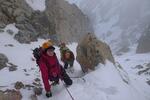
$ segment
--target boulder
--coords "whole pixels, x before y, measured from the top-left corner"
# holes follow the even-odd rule
[[[7,67],[8,59],[4,54],[0,53],[0,70],[4,68],[5,67]]]
[[[40,87],[34,87],[34,89],[33,90],[35,95],[41,95],[42,94],[42,90],[44,90]]]
[[[16,88],[14,89],[20,90],[18,89],[24,88],[24,84],[21,82],[18,81],[16,82],[14,87]]]
[[[22,96],[20,92],[15,90],[11,90],[1,91],[0,89],[0,100],[21,100],[22,98]]]
[[[150,85],[150,80],[149,81],[148,79],[147,84]]]
[[[138,45],[136,51],[136,53],[146,53],[150,52],[150,43],[149,45],[150,41],[150,27],[149,30],[144,34],[143,34],[139,40]]]
[[[114,57],[113,57],[109,46],[105,43],[97,39],[93,34],[89,33],[79,42],[79,43],[77,47],[77,58],[76,58],[79,63],[81,66],[83,71],[86,72],[88,71],[88,69],[94,70],[95,69],[95,65],[96,66],[100,63],[105,64],[105,61],[108,60],[112,62],[113,63],[115,63]]]

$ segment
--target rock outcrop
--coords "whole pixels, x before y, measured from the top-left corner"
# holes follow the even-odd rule
[[[77,6],[69,4],[69,3],[64,0],[46,0],[46,10],[42,12],[40,11],[35,11],[27,4],[25,0],[1,0],[0,3],[0,20],[1,20],[0,24],[0,28],[4,28],[7,24],[14,23],[16,24],[16,26],[19,30],[18,34],[16,34],[14,38],[20,42],[21,43],[31,43],[29,42],[34,41],[38,38],[36,37],[49,38],[50,38],[57,42],[58,41],[64,41],[68,42],[69,41],[76,41],[85,33],[92,30],[92,28],[90,28],[90,24],[88,19],[77,7]]]
[[[141,36],[141,38],[139,40],[137,48],[136,53],[146,53],[150,52],[150,43],[149,45],[150,41],[150,26],[148,30],[147,28],[147,32]]]
[[[88,32],[91,32],[92,30],[92,29],[89,22],[88,18],[80,11],[76,5],[72,4],[72,5],[67,2],[63,0],[47,0],[46,3],[46,5],[48,10],[46,10],[47,14],[52,18],[50,19],[54,19],[56,34],[58,34],[60,40],[66,41],[65,42],[74,40],[74,41],[78,40],[84,35]]]
[[[15,86],[15,90],[16,88],[18,90],[24,87],[24,84],[21,82],[17,81],[15,84],[14,88]]]
[[[0,70],[4,68],[5,67],[7,67],[8,59],[4,54],[0,53]]]
[[[21,100],[22,98],[22,96],[20,92],[15,90],[11,90],[1,91],[0,89],[0,100]]]
[[[88,69],[94,70],[95,69],[95,65],[96,66],[100,63],[105,64],[105,61],[108,60],[112,62],[113,63],[115,63],[115,61],[113,57],[109,46],[105,43],[97,39],[96,38],[93,34],[88,33],[81,41],[78,45],[77,48],[77,60],[81,66],[83,71],[86,72],[88,71]]]

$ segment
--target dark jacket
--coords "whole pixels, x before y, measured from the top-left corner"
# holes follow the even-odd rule
[[[68,61],[72,61],[70,62],[74,61],[75,57],[74,59],[74,54],[73,53],[68,47],[64,46],[65,47],[60,47],[61,60],[61,61],[65,62]],[[70,57],[68,58],[65,57],[66,52],[69,52],[70,53]]]
[[[75,57],[74,59],[74,55],[72,51],[68,50],[66,51],[64,51],[62,55],[61,59],[63,62],[70,61],[74,61]],[[66,53],[70,53],[70,57],[68,58],[66,57]]]

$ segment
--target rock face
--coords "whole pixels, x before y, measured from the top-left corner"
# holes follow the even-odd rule
[[[110,49],[108,45],[105,43],[101,41],[96,39],[96,37],[92,34],[88,33],[82,40],[78,45],[77,48],[77,60],[80,64],[82,68],[83,71],[86,72],[88,71],[88,69],[94,70],[95,69],[95,65],[96,66],[100,63],[105,64],[105,62],[107,59],[113,63],[115,63],[115,62]]]
[[[43,94],[42,93],[42,91],[43,89],[39,87],[34,87],[33,92],[34,90],[34,94],[39,95]]]
[[[21,100],[22,96],[20,92],[19,91],[11,90],[1,91],[0,89],[0,100]]]
[[[0,26],[1,28],[5,27],[8,24],[12,23],[16,23],[16,26],[19,30],[18,34],[16,34],[14,38],[20,42],[21,43],[31,43],[29,42],[34,41],[38,38],[37,37],[47,38],[51,38],[56,41],[77,41],[78,39],[78,37],[82,36],[79,34],[83,34],[89,31],[90,30],[92,30],[89,25],[90,25],[88,18],[85,16],[83,14],[75,5],[71,5],[67,2],[63,0],[46,0],[46,10],[42,12],[38,11],[34,11],[25,1],[26,0],[1,0],[0,3],[0,21],[1,19]]]
[[[63,0],[47,0],[46,3],[47,9],[49,10],[46,10],[47,14],[52,18],[54,19],[56,34],[58,34],[60,40],[67,41],[77,40],[81,39],[78,37],[82,37],[82,36],[86,34],[84,33],[90,32],[92,31],[92,27],[91,29],[90,24],[88,18],[80,11],[76,5],[72,4],[73,5],[67,4],[69,3]]]
[[[147,34],[143,34],[140,39],[138,44],[136,52],[139,53],[146,53],[150,52],[150,43],[149,45],[150,41],[150,26],[148,30],[146,33]]]
[[[24,87],[24,84],[21,82],[17,81],[15,84],[14,88],[15,86],[15,90],[16,88],[18,90]]]
[[[8,63],[8,59],[5,55],[0,53],[0,70],[8,65],[5,64]]]

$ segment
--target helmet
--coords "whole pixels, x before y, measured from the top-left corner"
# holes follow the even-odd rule
[[[53,49],[54,51],[55,47],[54,49],[52,41],[49,40],[47,41],[42,44],[42,47],[44,50]]]

